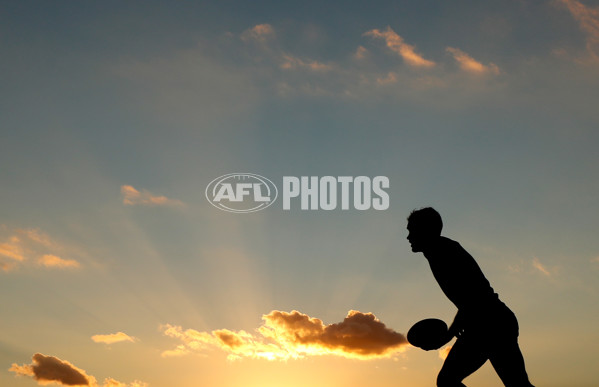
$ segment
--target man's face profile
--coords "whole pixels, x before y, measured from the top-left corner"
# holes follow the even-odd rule
[[[413,222],[408,222],[407,228],[408,232],[407,238],[411,246],[412,252],[422,252],[424,247],[426,246],[427,236],[425,231],[422,227],[418,227],[418,225]]]

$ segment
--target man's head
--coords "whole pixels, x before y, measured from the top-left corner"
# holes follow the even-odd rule
[[[437,211],[431,207],[426,207],[411,212],[407,219],[408,223],[407,227],[408,231],[408,235],[407,238],[410,243],[413,252],[421,252],[436,242],[440,236],[443,225],[441,217]]]

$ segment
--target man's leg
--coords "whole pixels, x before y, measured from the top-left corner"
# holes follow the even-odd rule
[[[437,378],[437,387],[465,387],[462,381],[468,376],[480,368],[488,359],[487,355],[476,345],[475,341],[459,338],[453,346],[449,353]]]
[[[497,347],[490,355],[490,360],[497,373],[506,387],[534,387],[530,382],[526,373],[524,359],[518,344],[517,339],[511,339],[513,340],[508,340]]]
[[[506,387],[534,387],[530,382],[526,373],[524,359],[518,344],[519,329],[517,319],[513,312],[506,308],[500,316],[496,316],[496,325],[493,329],[493,333],[488,336],[489,342],[489,358],[498,375]]]

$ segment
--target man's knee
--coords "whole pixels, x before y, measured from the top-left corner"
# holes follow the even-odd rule
[[[437,387],[465,387],[461,382],[462,380],[454,374],[450,372],[448,372],[443,369],[442,369],[437,378]]]

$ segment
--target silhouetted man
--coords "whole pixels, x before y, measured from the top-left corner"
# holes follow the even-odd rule
[[[472,256],[457,242],[442,236],[441,232],[443,225],[441,217],[437,211],[429,207],[413,211],[408,218],[408,238],[413,252],[422,252],[428,261],[434,276],[444,293],[458,308],[457,315],[449,328],[447,343],[454,336],[458,338],[449,353],[437,378],[437,387],[465,387],[462,381],[489,360],[506,387],[531,387],[525,368],[524,360],[518,344],[518,323],[514,314],[498,297]]]

